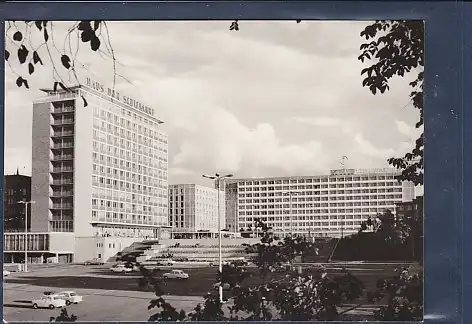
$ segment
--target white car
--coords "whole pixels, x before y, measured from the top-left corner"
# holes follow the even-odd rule
[[[171,266],[175,264],[175,261],[171,260],[163,259],[161,260],[156,260],[158,261],[158,265],[169,266]]]
[[[65,307],[67,302],[63,299],[57,296],[53,295],[48,295],[50,296],[43,296],[32,300],[32,305],[34,309],[41,308],[47,308],[51,309]]]
[[[12,273],[10,271],[4,270],[3,271],[3,277],[6,277],[10,275]]]
[[[189,277],[189,275],[183,271],[181,270],[172,270],[171,272],[165,273],[163,274],[163,278],[168,279],[188,279]]]
[[[113,272],[118,273],[128,273],[133,271],[133,269],[131,268],[126,267],[124,264],[120,264],[116,265],[109,269]]]
[[[77,304],[83,301],[83,297],[79,295],[74,291],[63,291],[53,295],[59,297],[65,300],[67,306],[71,304]]]

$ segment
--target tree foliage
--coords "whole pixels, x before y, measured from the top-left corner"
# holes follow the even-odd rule
[[[377,284],[377,289],[373,294],[369,294],[369,300],[373,302],[387,299],[387,305],[375,311],[374,315],[376,320],[387,321],[423,321],[423,306],[424,302],[423,295],[423,272],[410,269],[404,268],[396,270],[398,274],[393,278],[386,280],[379,280]]]
[[[379,92],[383,93],[390,89],[389,82],[394,76],[404,77],[408,73],[416,73],[416,78],[409,84],[412,88],[410,95],[410,103],[419,110],[419,119],[415,127],[422,128],[424,121],[423,83],[424,79],[424,25],[423,21],[408,20],[394,21],[381,20],[367,26],[360,34],[367,42],[360,46],[361,53],[358,59],[363,62],[370,61],[371,65],[363,69],[360,74],[364,76],[362,85],[368,88],[374,95]],[[401,170],[402,174],[397,178],[402,181],[411,181],[418,185],[422,185],[424,164],[423,158],[424,142],[423,132],[416,141],[413,149],[402,157],[388,159],[389,164]]]

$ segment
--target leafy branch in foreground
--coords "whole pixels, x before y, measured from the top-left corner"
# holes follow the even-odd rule
[[[55,22],[51,21],[7,21],[5,36],[6,40],[4,58],[10,70],[16,77],[16,86],[30,89],[29,78],[33,75],[39,73],[41,67],[50,64],[52,68],[52,75],[55,90],[59,86],[62,90],[71,91],[70,86],[62,76],[65,71],[69,80],[73,79],[72,83],[80,84],[77,74],[76,64],[80,64],[77,59],[80,44],[88,43],[91,51],[98,53],[102,58],[107,57],[113,60],[114,79],[116,75],[116,60],[108,31],[106,21],[97,20],[93,21],[77,21],[68,29],[61,48],[54,39],[54,28]],[[21,67],[27,64],[28,75],[20,74],[14,66]],[[34,44],[34,40],[43,40],[38,44]],[[16,62],[12,62],[16,53]],[[105,50],[100,49],[105,46]]]
[[[416,128],[421,128],[424,123],[424,104],[423,100],[424,62],[424,22],[417,20],[388,21],[380,20],[365,27],[360,36],[370,41],[360,45],[361,54],[358,58],[361,62],[370,61],[374,63],[361,71],[361,75],[365,76],[362,85],[369,88],[372,94],[383,93],[390,89],[389,82],[394,76],[404,77],[408,73],[412,72],[417,74],[416,79],[409,84],[413,89],[410,95],[410,103],[420,111],[419,120],[416,124]],[[388,159],[389,164],[401,170],[402,174],[397,178],[401,181],[411,181],[416,185],[422,185],[424,164],[423,158],[424,144],[424,132],[416,140],[413,149],[400,158],[392,158]]]

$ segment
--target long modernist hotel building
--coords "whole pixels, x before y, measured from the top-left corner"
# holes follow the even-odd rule
[[[413,184],[409,182],[400,183],[394,178],[399,174],[397,170],[391,169],[377,169],[365,170],[343,169],[341,170],[332,170],[329,175],[264,178],[230,179],[226,180],[226,194],[227,200],[226,223],[231,230],[246,231],[254,226],[254,219],[259,218],[273,228],[274,232],[282,236],[291,233],[309,236],[322,236],[337,237],[358,232],[361,222],[369,217],[373,217],[387,209],[395,213],[395,207],[397,203],[410,201],[415,198],[415,189]]]
[[[33,108],[32,155],[32,199],[36,203],[31,205],[31,233],[28,237],[28,248],[31,261],[35,261],[39,258],[56,257],[61,262],[82,261],[96,257],[107,259],[135,241],[159,237],[164,233],[168,223],[167,191],[168,149],[167,135],[160,130],[161,121],[155,117],[153,109],[103,86],[99,83],[88,78],[83,84],[66,91],[43,90],[47,95],[34,101]],[[24,234],[5,234],[4,254],[21,254],[24,249]]]

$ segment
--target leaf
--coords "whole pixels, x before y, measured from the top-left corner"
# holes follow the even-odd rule
[[[37,64],[39,62],[42,66],[43,64],[43,63],[38,54],[35,50],[33,53],[33,60],[34,64]]]
[[[95,31],[99,28],[101,21],[97,20],[93,22],[94,24],[93,30]]]
[[[61,56],[61,60],[62,64],[66,69],[70,69],[71,65],[70,64],[70,58],[66,55],[65,54]]]
[[[21,41],[23,38],[23,36],[21,32],[19,31],[18,31],[14,33],[13,38],[16,41]]]
[[[9,51],[5,50],[5,60],[8,61],[10,55]]]
[[[84,96],[81,96],[83,100],[84,107],[87,107],[88,105],[88,104]]]
[[[47,42],[49,38],[49,36],[46,28],[44,28],[44,38],[45,42]]]
[[[21,46],[18,50],[18,57],[19,61],[21,64],[25,63],[27,57],[29,53],[28,49],[23,45],[21,45]]]
[[[16,83],[17,86],[20,87],[24,85],[25,87],[25,88],[29,89],[29,86],[27,80],[23,79],[21,76],[17,78]]]
[[[34,65],[30,62],[28,65],[28,70],[30,75],[32,75],[34,72]]]
[[[83,31],[91,30],[91,26],[89,21],[81,21],[78,26],[78,30]]]
[[[239,27],[238,20],[235,20],[235,21],[231,23],[230,28],[230,30],[233,30],[238,31],[239,29]]]
[[[98,37],[95,37],[91,39],[91,48],[93,51],[97,51],[99,48],[101,43]]]
[[[81,37],[82,42],[86,43],[87,42],[91,40],[94,35],[93,31],[89,30],[86,30],[82,32]]]
[[[39,31],[40,30],[41,32],[42,28],[42,22],[40,21],[35,21],[35,24]]]

